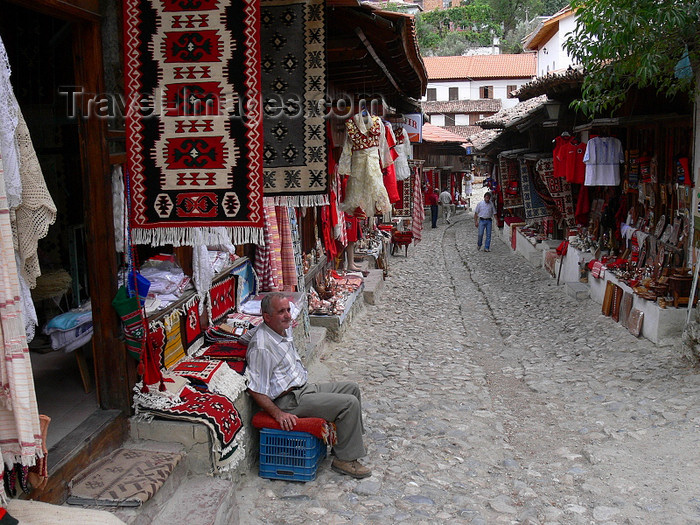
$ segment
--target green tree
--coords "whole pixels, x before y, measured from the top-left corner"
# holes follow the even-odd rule
[[[433,55],[460,54],[470,47],[490,45],[494,36],[501,36],[501,25],[495,21],[489,5],[483,0],[478,0],[470,4],[427,12],[416,15],[416,32],[420,48],[425,55]],[[459,54],[455,51],[464,48]]]
[[[632,87],[644,88],[654,86],[662,93],[674,95],[682,91],[692,95],[699,83],[692,78],[691,69],[696,76],[700,71],[699,53],[700,49],[700,4],[694,0],[573,0],[572,7],[577,13],[577,27],[566,41],[565,48],[571,56],[583,66],[586,72],[582,90],[582,98],[574,104],[588,115],[604,112],[612,112],[620,106]],[[688,67],[679,66],[679,62],[687,51]]]

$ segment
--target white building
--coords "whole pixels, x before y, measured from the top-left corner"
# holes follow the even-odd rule
[[[532,52],[522,54],[508,54],[440,57],[423,57],[428,75],[427,95],[422,100],[428,103],[439,102],[453,102],[456,109],[461,105],[456,102],[473,101],[482,101],[483,109],[477,104],[460,104],[472,109],[471,113],[459,112],[430,115],[431,123],[442,126],[471,125],[478,120],[496,112],[501,108],[513,107],[519,101],[511,94],[534,78],[536,73],[536,57]],[[486,102],[500,100],[500,107]]]
[[[576,23],[576,15],[568,5],[550,17],[544,18],[537,26],[523,41],[523,46],[526,51],[535,51],[537,64],[536,68],[537,76],[544,76],[548,74],[560,73],[577,65],[563,48],[564,42],[569,38],[569,34],[574,31]]]

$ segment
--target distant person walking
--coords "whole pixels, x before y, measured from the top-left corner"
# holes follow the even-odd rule
[[[491,236],[493,219],[496,213],[495,205],[491,201],[491,193],[487,191],[484,195],[484,200],[478,203],[475,209],[474,214],[475,225],[478,229],[477,250],[481,250],[484,232],[486,232],[486,238],[484,242],[484,251],[489,253],[490,249]]]
[[[443,217],[446,223],[450,225],[450,218],[452,210],[452,197],[446,187],[443,191],[439,196],[439,200],[442,207],[443,213]]]
[[[432,188],[427,191],[426,198],[426,204],[430,206],[432,228],[437,228],[438,212],[438,205],[439,199],[438,195],[437,188]]]

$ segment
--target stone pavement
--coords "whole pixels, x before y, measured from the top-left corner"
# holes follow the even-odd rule
[[[365,461],[373,470],[373,477],[358,481],[329,471],[330,458],[323,461],[316,481],[304,483],[264,480],[254,471],[244,477],[237,492],[240,524],[354,523],[471,524],[513,523],[532,524],[700,524],[700,432],[700,372],[680,356],[680,345],[661,347],[634,337],[600,312],[600,306],[587,299],[580,302],[570,297],[542,270],[533,268],[494,235],[491,253],[476,252],[476,234],[471,213],[460,212],[448,227],[440,219],[438,229],[425,228],[421,244],[410,248],[408,258],[393,256],[386,290],[378,304],[364,308],[340,343],[333,343],[311,370],[315,377],[354,380],[362,386],[368,451]]]

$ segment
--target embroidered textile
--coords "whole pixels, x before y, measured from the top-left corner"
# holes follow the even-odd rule
[[[549,215],[546,205],[536,191],[533,185],[532,178],[529,165],[527,160],[519,158],[520,168],[520,177],[522,193],[522,200],[525,210],[525,219],[531,219],[545,217]]]
[[[358,115],[345,120],[346,138],[339,164],[339,175],[348,175],[347,189],[341,207],[343,211],[352,214],[358,207],[368,216],[373,216],[377,210],[381,213],[388,213],[391,209],[388,195],[383,183],[382,168],[392,163],[385,133],[385,129],[379,117]]]
[[[546,185],[547,189],[563,219],[568,227],[574,227],[576,223],[574,212],[573,200],[570,183],[563,178],[554,175],[553,163],[553,159],[549,158],[539,160],[536,165],[536,170]]]
[[[182,339],[186,354],[190,355],[201,347],[204,337],[204,333],[201,327],[200,320],[200,300],[197,295],[182,308],[183,315],[181,320],[182,326]]]
[[[417,171],[412,175],[413,193],[413,205],[411,229],[413,236],[414,245],[421,241],[423,225],[425,218],[425,212],[423,204],[423,198],[421,188],[421,182]]]
[[[174,401],[168,397],[154,393],[146,394],[139,391],[137,386],[134,398],[134,405],[137,413],[156,416],[169,419],[190,421],[206,425],[209,429],[214,443],[212,460],[216,471],[225,472],[235,467],[244,457],[242,438],[244,432],[239,414],[232,401],[227,397],[209,392],[200,392],[186,386],[180,395],[178,400]]]
[[[262,128],[259,50],[259,20],[258,3],[252,0],[187,2],[136,0],[124,2],[126,94],[129,111],[126,122],[129,177],[130,181],[132,241],[136,244],[189,245],[262,242]]]
[[[185,349],[183,345],[182,334],[182,325],[179,311],[175,311],[164,320],[165,331],[165,338],[166,338],[164,351],[162,355],[162,365],[165,369],[169,369],[184,358],[186,357]]]
[[[294,209],[289,208],[284,206],[276,207],[276,211],[280,240],[281,250],[280,250],[284,288],[285,291],[295,291],[298,284],[295,256],[289,217],[289,213],[295,213]]]
[[[501,156],[499,159],[500,185],[502,188],[519,187],[521,177],[519,171],[517,160],[508,158]],[[516,190],[515,193],[511,193],[503,192],[503,205],[504,209],[519,207],[523,205],[523,198],[520,191]],[[514,187],[511,183],[516,183]]]
[[[259,284],[258,277],[254,268],[250,261],[246,261],[233,269],[230,273],[237,277],[236,290],[236,303],[237,311],[240,311],[240,307],[249,299],[257,295],[258,293]]]
[[[19,288],[18,275],[13,246],[8,203],[5,188],[1,158],[0,160],[0,337],[3,358],[0,363],[0,455],[5,464],[19,463],[26,467],[35,465],[37,457],[43,456],[41,431],[31,366],[19,301]],[[0,484],[0,499],[5,501],[5,494]]]
[[[328,175],[325,163],[326,155],[324,108],[323,104],[326,87],[326,74],[324,2],[320,0],[260,0],[261,12],[262,84],[265,95],[263,121],[265,142],[263,156],[264,196],[275,197],[276,204],[294,206],[315,206],[328,204]]]
[[[126,286],[121,286],[112,302],[112,305],[122,321],[122,325],[127,351],[135,359],[140,360],[145,340],[142,312],[137,296],[129,297]]]
[[[320,439],[328,446],[334,446],[337,442],[336,424],[320,418],[310,417],[300,417],[292,430],[296,432],[305,432],[311,434]],[[259,411],[253,417],[251,422],[254,428],[261,429],[266,429],[283,430],[274,418],[264,411]]]
[[[229,275],[219,282],[213,285],[208,294],[209,320],[211,324],[216,324],[220,322],[225,318],[227,314],[231,313],[235,310],[236,304],[235,294],[236,278],[234,275]]]

